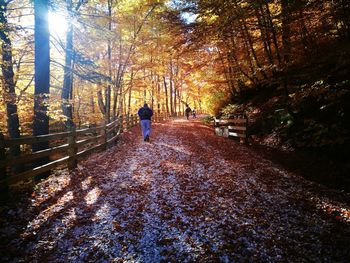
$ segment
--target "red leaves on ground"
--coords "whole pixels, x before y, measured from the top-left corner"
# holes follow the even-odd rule
[[[247,261],[319,261],[345,261],[349,255],[348,245],[350,236],[348,199],[346,195],[311,183],[262,157],[248,147],[227,139],[216,137],[208,127],[193,121],[177,120],[163,125],[154,125],[151,144],[143,142],[138,129],[123,135],[118,145],[105,152],[95,154],[80,164],[78,169],[73,173],[62,171],[42,182],[31,196],[30,206],[8,207],[2,211],[4,215],[1,237],[9,241],[8,246],[17,248],[5,256],[5,260],[48,261],[136,261],[155,262],[164,261],[199,262],[216,261],[228,262]],[[23,255],[15,251],[24,251]]]

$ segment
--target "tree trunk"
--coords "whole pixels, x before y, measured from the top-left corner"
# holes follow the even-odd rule
[[[35,33],[35,73],[34,110],[33,133],[34,136],[49,134],[49,117],[47,114],[47,105],[49,97],[50,87],[50,45],[49,38],[50,36],[48,24],[48,12],[49,0],[34,0]],[[49,144],[50,143],[46,142],[33,144],[33,151],[39,151],[48,148]]]
[[[73,26],[69,19],[69,23],[66,37],[66,52],[65,57],[64,78],[62,92],[61,96],[62,102],[62,107],[63,113],[66,117],[65,125],[67,129],[71,129],[74,126],[73,115],[72,94],[73,90],[73,65],[72,67],[73,61]],[[72,4],[70,0],[70,4]],[[72,6],[70,6],[71,10]]]
[[[343,25],[345,33],[345,37],[348,38],[350,38],[350,6],[347,0],[342,0],[340,1],[341,9],[341,20],[343,21]]]
[[[105,105],[103,101],[103,97],[102,92],[100,89],[98,92],[97,90],[98,104],[99,108],[103,116],[107,115],[106,114],[105,108],[106,109]]]
[[[272,35],[273,45],[274,43],[276,55],[278,60],[279,64],[281,64],[281,59],[279,49],[277,38],[277,34],[276,32],[275,25],[273,23],[270,10],[268,3],[266,3],[266,11],[269,24]]]
[[[308,56],[310,55],[310,51],[313,50],[318,49],[318,45],[309,32],[309,31],[306,25],[305,20],[304,13],[302,8],[300,8],[299,11],[299,18],[298,20],[300,24],[301,36],[301,41],[304,47],[304,53],[307,57]]]
[[[154,110],[154,80],[153,71],[151,71],[151,92],[150,90],[151,94],[151,109]],[[152,63],[152,58],[151,61]]]
[[[118,100],[120,96],[119,97],[120,87],[119,77],[117,73],[116,80],[114,88],[114,92],[113,95],[114,93],[113,104],[113,119],[115,120],[118,114],[117,110],[118,106]]]
[[[119,110],[118,108],[117,116],[123,115],[124,110],[123,107],[124,103],[123,99],[124,101],[123,91],[123,87],[121,84],[119,88],[120,92],[118,98],[119,96]]]
[[[175,114],[174,113],[173,98],[173,64],[171,59],[170,61],[170,76],[169,89],[170,87],[169,93],[170,105],[171,115]]]
[[[165,76],[163,76],[164,87],[165,93],[165,100],[166,110],[169,115],[170,110],[169,112],[169,107],[168,92],[167,85]]]
[[[234,60],[235,65],[243,75],[253,83],[256,83],[257,81],[256,77],[252,73],[252,76],[251,76],[246,72],[245,72],[240,63],[235,53],[235,50],[236,42],[233,36],[229,39],[231,39],[231,46],[228,45],[228,48],[230,51],[228,55],[228,59],[232,65]],[[252,63],[250,63],[252,72],[254,74],[254,69]],[[240,91],[240,88],[237,88],[238,91]],[[250,58],[249,61],[251,61]],[[249,56],[249,51],[248,54]],[[233,65],[232,66],[233,68]]]
[[[111,86],[109,83],[106,88],[105,95],[105,117],[106,123],[110,123],[110,112],[111,106],[110,108],[111,102]]]
[[[257,8],[255,9],[255,13],[257,18],[259,30],[261,35],[263,45],[265,54],[271,66],[272,65],[274,64],[270,45],[269,36],[267,32],[264,16],[263,10],[261,7],[261,3],[259,9]],[[259,12],[260,10],[260,14]]]
[[[255,63],[263,77],[265,78],[263,79],[268,79],[268,78],[258,59],[256,52],[254,48],[252,39],[250,34],[245,20],[243,19],[241,19],[242,27],[243,25],[242,31],[243,29],[243,34],[247,42],[248,46],[250,49],[252,55],[254,59]]]
[[[131,98],[132,94],[133,82],[134,72],[133,74],[133,69],[131,69],[130,83],[129,88],[128,104],[128,108],[127,113],[128,118],[129,118],[131,109]]]
[[[4,85],[4,94],[6,106],[7,116],[7,120],[8,130],[10,138],[20,138],[19,121],[17,109],[14,76],[12,57],[12,43],[9,37],[10,32],[6,15],[7,9],[7,5],[4,0],[0,0],[0,23],[2,30],[0,30],[0,37],[2,44],[2,59],[1,68],[3,77]],[[10,148],[11,156],[16,156],[20,154],[20,146],[14,146]]]
[[[73,109],[73,105],[72,101],[73,97],[73,89],[74,77],[73,73],[74,67],[74,47],[73,42],[74,30],[72,22],[72,16],[68,21],[68,29],[66,35],[66,43],[65,58],[64,77],[63,86],[61,95],[62,103],[62,109],[63,113],[66,117],[65,125],[68,130],[71,130],[74,126]],[[69,14],[72,15],[73,9],[73,4],[72,0],[66,0],[66,8]],[[75,8],[75,12],[78,11],[83,2],[79,0]]]
[[[105,93],[105,119],[107,123],[110,123],[111,102],[111,93],[112,73],[112,42],[109,38],[108,41],[108,64],[109,82],[106,88]],[[112,0],[108,0],[108,20],[109,18],[108,25],[108,29],[110,33],[112,30]]]
[[[147,101],[147,90],[145,84],[143,87],[143,103],[146,103]],[[144,67],[143,76],[143,81],[146,82],[146,70]]]
[[[232,79],[233,79],[230,74],[230,69],[228,69],[232,66],[229,64],[231,64],[228,57],[230,56],[228,55],[227,56],[227,62],[225,59],[222,53],[221,52],[219,47],[218,46],[217,50],[223,71],[224,77],[227,83],[228,88],[231,90],[232,90],[234,86],[233,83]],[[227,51],[227,53],[231,52],[229,51]]]
[[[181,111],[182,107],[182,102],[181,104],[182,99],[181,94],[179,89],[177,89],[177,91],[178,95],[177,93],[178,101],[177,103],[178,107],[178,111],[181,115],[182,109]]]
[[[123,116],[127,116],[127,99],[126,98],[127,94],[125,92],[123,95]]]
[[[78,125],[78,129],[81,129],[82,120],[80,111],[81,109],[81,89],[77,89],[77,98],[78,98],[76,110],[76,114]],[[81,86],[81,83],[78,83],[79,86]],[[72,127],[73,129],[73,126]]]
[[[158,113],[159,115],[161,111],[160,106],[161,108],[161,93],[160,95],[161,90],[161,86],[160,82],[159,75],[157,75],[157,107]]]
[[[290,21],[289,19],[291,15],[290,5],[289,0],[281,0],[281,11],[282,31],[282,37],[283,51],[283,55],[284,63],[288,64],[290,60],[291,45],[290,38]]]
[[[174,89],[174,109],[175,113],[179,112],[177,110],[177,90],[175,86]]]
[[[254,67],[252,58],[248,43],[247,38],[246,38],[244,33],[242,29],[242,36],[244,44],[244,48],[246,55],[246,60],[248,64],[248,66],[250,70],[251,74],[255,80],[254,83],[258,82],[258,78]]]
[[[49,0],[34,0],[34,17],[35,23],[34,32],[35,54],[34,59],[35,73],[34,108],[33,131],[33,136],[36,136],[49,134],[49,117],[47,113],[50,89],[50,37],[48,21],[48,14]],[[32,151],[35,152],[49,148],[49,142],[43,142],[41,143],[36,143],[32,145]],[[40,166],[49,162],[49,156],[35,160],[34,167]],[[35,177],[35,180],[39,180],[50,175],[50,171],[49,171]]]

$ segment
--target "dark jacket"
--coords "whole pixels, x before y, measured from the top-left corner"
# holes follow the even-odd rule
[[[143,107],[139,109],[138,114],[141,120],[151,120],[152,115],[153,117],[153,112],[150,108],[146,107],[147,108]]]

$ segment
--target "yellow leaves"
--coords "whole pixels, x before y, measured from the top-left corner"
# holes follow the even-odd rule
[[[217,15],[210,14],[208,11],[206,15],[205,13],[205,16],[200,17],[202,18],[202,21],[204,21],[209,24],[213,24],[218,20],[219,16]]]

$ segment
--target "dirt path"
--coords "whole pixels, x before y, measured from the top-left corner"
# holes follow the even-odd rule
[[[155,125],[151,143],[141,142],[139,128],[123,135],[117,146],[103,153],[93,155],[80,165],[75,173],[60,173],[42,182],[33,194],[30,201],[15,208],[2,210],[1,229],[2,249],[2,261],[73,262],[274,262],[288,261],[293,262],[336,262],[347,261],[350,255],[350,220],[349,199],[347,195],[313,184],[261,157],[248,146],[213,135],[213,130],[197,121],[176,120],[172,122]]]

